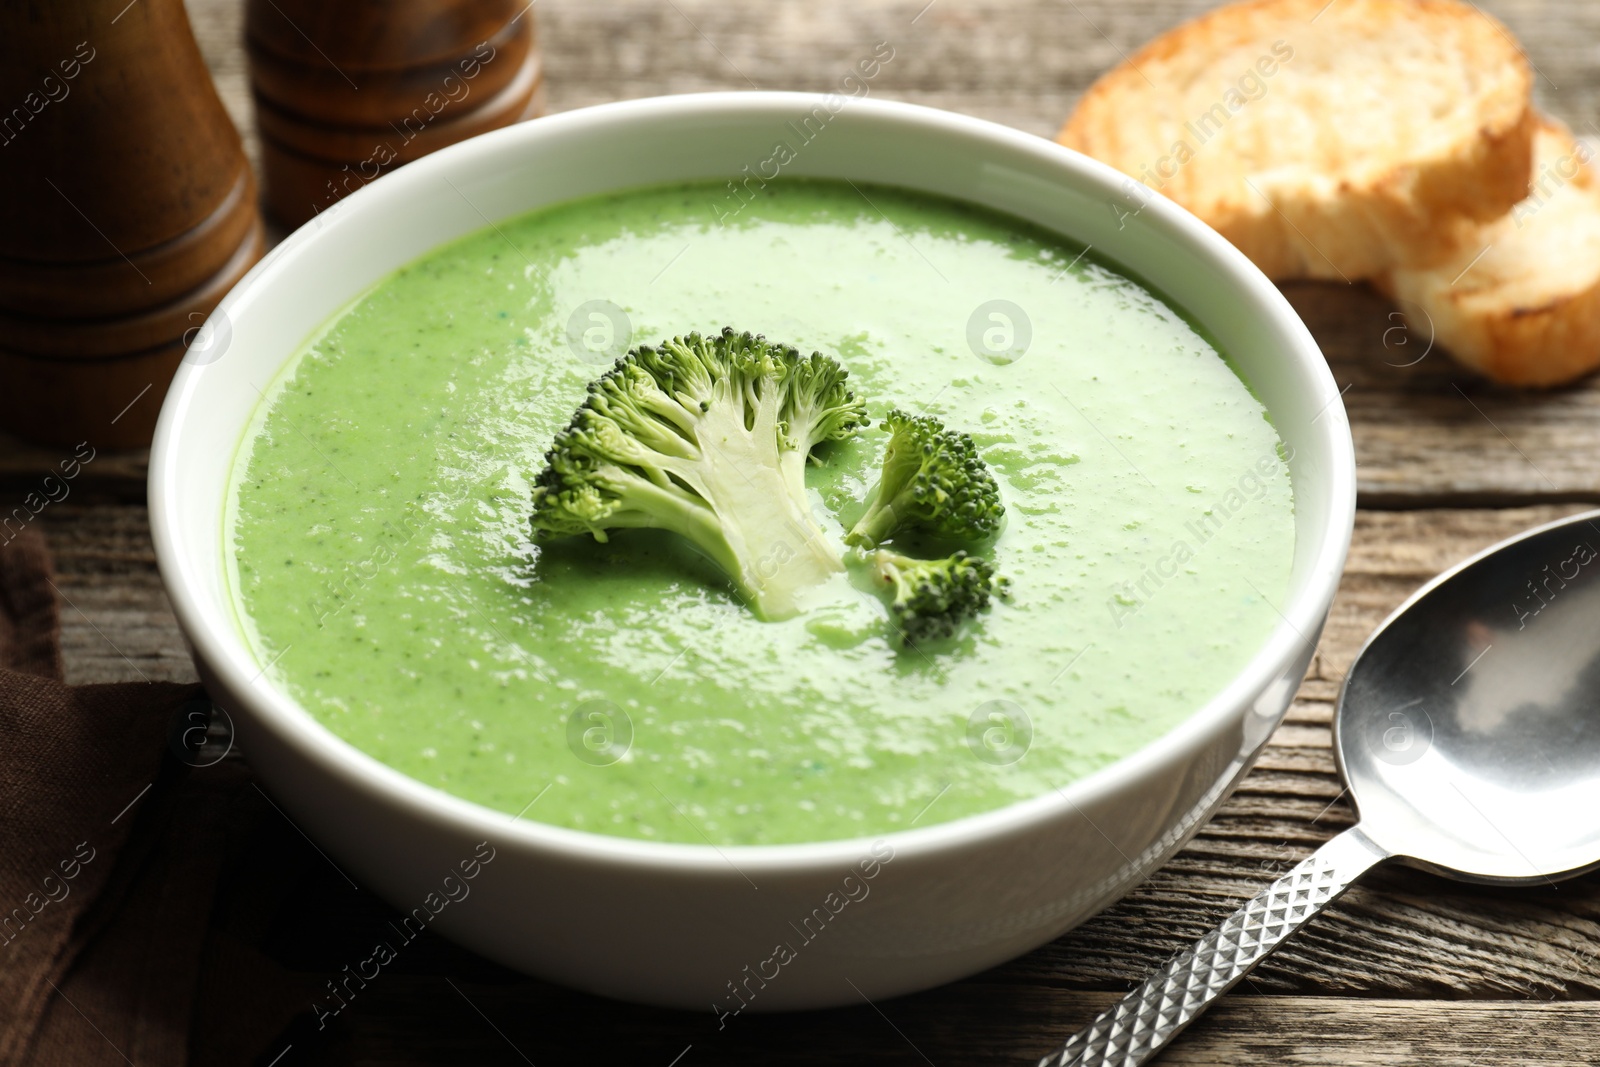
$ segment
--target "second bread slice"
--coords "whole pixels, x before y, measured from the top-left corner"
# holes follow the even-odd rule
[[[1411,320],[1421,311],[1427,322],[1409,322],[1413,333],[1430,329],[1435,340],[1463,362],[1498,381],[1514,385],[1547,386],[1567,381],[1600,366],[1600,175],[1590,163],[1595,153],[1561,124],[1545,118],[1538,129],[1533,185],[1528,197],[1505,217],[1471,231],[1469,243],[1453,258],[1430,269],[1398,269],[1378,279],[1378,287],[1398,302]]]

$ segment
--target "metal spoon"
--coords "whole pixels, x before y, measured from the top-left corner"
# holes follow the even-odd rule
[[[1408,600],[1371,636],[1346,675],[1334,719],[1334,752],[1361,821],[1314,852],[1043,1060],[1040,1067],[1134,1067],[1147,1061],[1266,956],[1373,866],[1391,859],[1454,879],[1485,884],[1548,884],[1600,866],[1600,510],[1557,521],[1504,541],[1437,577]]]

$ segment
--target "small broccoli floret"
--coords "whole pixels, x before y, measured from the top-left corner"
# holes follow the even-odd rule
[[[590,534],[603,543],[612,528],[659,528],[679,533],[708,555],[737,585],[759,615],[773,620],[798,613],[801,593],[843,570],[843,563],[810,510],[804,480],[805,464],[816,444],[849,437],[867,423],[864,407],[846,386],[847,372],[835,361],[818,353],[803,357],[797,350],[726,328],[718,336],[704,337],[695,333],[631,351],[588,387],[588,397],[556,438],[532,492],[534,532],[544,536]]]
[[[912,416],[896,408],[882,422],[891,435],[874,501],[846,537],[846,542],[870,549],[903,528],[916,528],[939,537],[963,541],[981,541],[997,531],[1004,514],[996,482],[967,434],[948,430],[932,416]]]
[[[1003,595],[1007,585],[1006,580],[996,576],[992,564],[960,550],[946,559],[918,560],[886,550],[879,550],[869,557],[881,579],[894,590],[889,612],[896,631],[896,642],[903,648],[951,637],[963,622],[989,606],[992,595]]]

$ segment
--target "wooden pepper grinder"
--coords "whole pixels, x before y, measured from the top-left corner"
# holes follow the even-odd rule
[[[469,136],[536,116],[542,111],[542,76],[530,7],[526,0],[247,0],[246,41],[262,147],[267,207],[285,223],[297,226],[386,171]]]
[[[166,386],[207,315],[264,250],[254,181],[235,128],[216,93],[180,0],[77,0],[71,4],[0,0],[0,255],[0,427],[44,443],[118,448],[148,445]]]

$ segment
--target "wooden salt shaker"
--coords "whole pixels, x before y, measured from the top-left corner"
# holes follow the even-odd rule
[[[251,80],[262,142],[267,207],[285,223],[297,226],[388,170],[467,137],[538,115],[542,109],[542,77],[530,6],[525,0],[248,0],[246,18]]]
[[[80,0],[71,4],[0,1],[0,236],[0,427],[45,443],[117,448],[148,444],[167,384],[206,316],[263,251],[255,184],[237,132],[216,93],[180,0]]]

